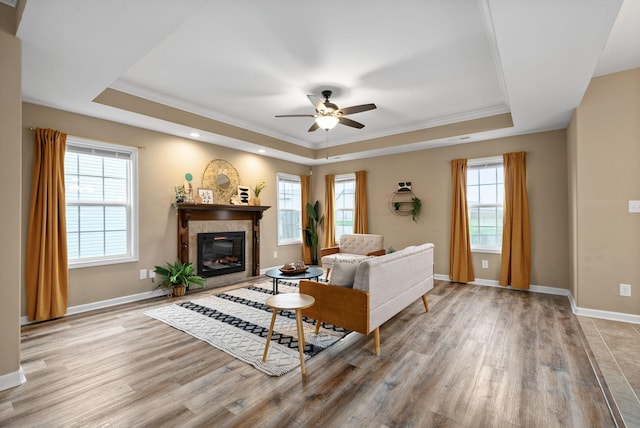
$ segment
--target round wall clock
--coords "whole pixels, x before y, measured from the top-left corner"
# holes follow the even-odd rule
[[[221,159],[216,159],[209,162],[204,171],[202,178],[202,187],[212,189],[214,194],[213,201],[214,204],[230,204],[231,197],[237,194],[238,190],[239,178],[238,172],[233,165],[226,161]]]

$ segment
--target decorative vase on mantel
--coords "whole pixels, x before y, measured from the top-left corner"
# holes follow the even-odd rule
[[[254,197],[253,200],[253,205],[256,206],[260,206],[261,204],[261,199],[258,197]]]

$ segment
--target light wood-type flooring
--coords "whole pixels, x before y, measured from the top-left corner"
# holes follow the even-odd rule
[[[175,427],[206,426],[287,427],[308,426],[331,427],[606,427],[615,425],[584,347],[584,335],[566,297],[437,281],[429,295],[430,311],[426,314],[420,299],[381,327],[381,356],[374,356],[372,337],[355,333],[308,361],[306,379],[296,370],[281,377],[271,377],[213,347],[143,314],[144,310],[171,302],[163,297],[22,327],[22,364],[28,380],[24,385],[0,393],[0,426],[31,427]]]

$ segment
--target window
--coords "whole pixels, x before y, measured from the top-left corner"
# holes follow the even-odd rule
[[[65,161],[66,224],[69,267],[85,267],[134,261],[138,258],[137,219],[137,149],[133,148],[83,140],[68,137],[66,146]]]
[[[471,251],[501,253],[502,239],[503,217],[504,183],[504,175],[503,162],[501,157],[489,158],[469,160],[467,170],[467,199],[469,214],[469,222],[471,245]]]
[[[278,187],[278,203],[277,207],[278,225],[278,245],[297,244],[302,243],[302,224],[301,220],[302,214],[301,191],[301,181],[299,176],[278,173],[277,175]]]
[[[334,208],[335,234],[336,242],[339,242],[342,234],[348,234],[353,233],[354,221],[355,199],[355,174],[343,174],[335,177],[334,186],[335,195]]]

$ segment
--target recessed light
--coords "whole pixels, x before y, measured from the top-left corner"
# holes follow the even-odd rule
[[[262,149],[259,149],[258,152],[259,153],[263,154],[266,153],[266,150]]]
[[[191,132],[189,135],[194,138],[199,138],[201,135],[197,132]]]

